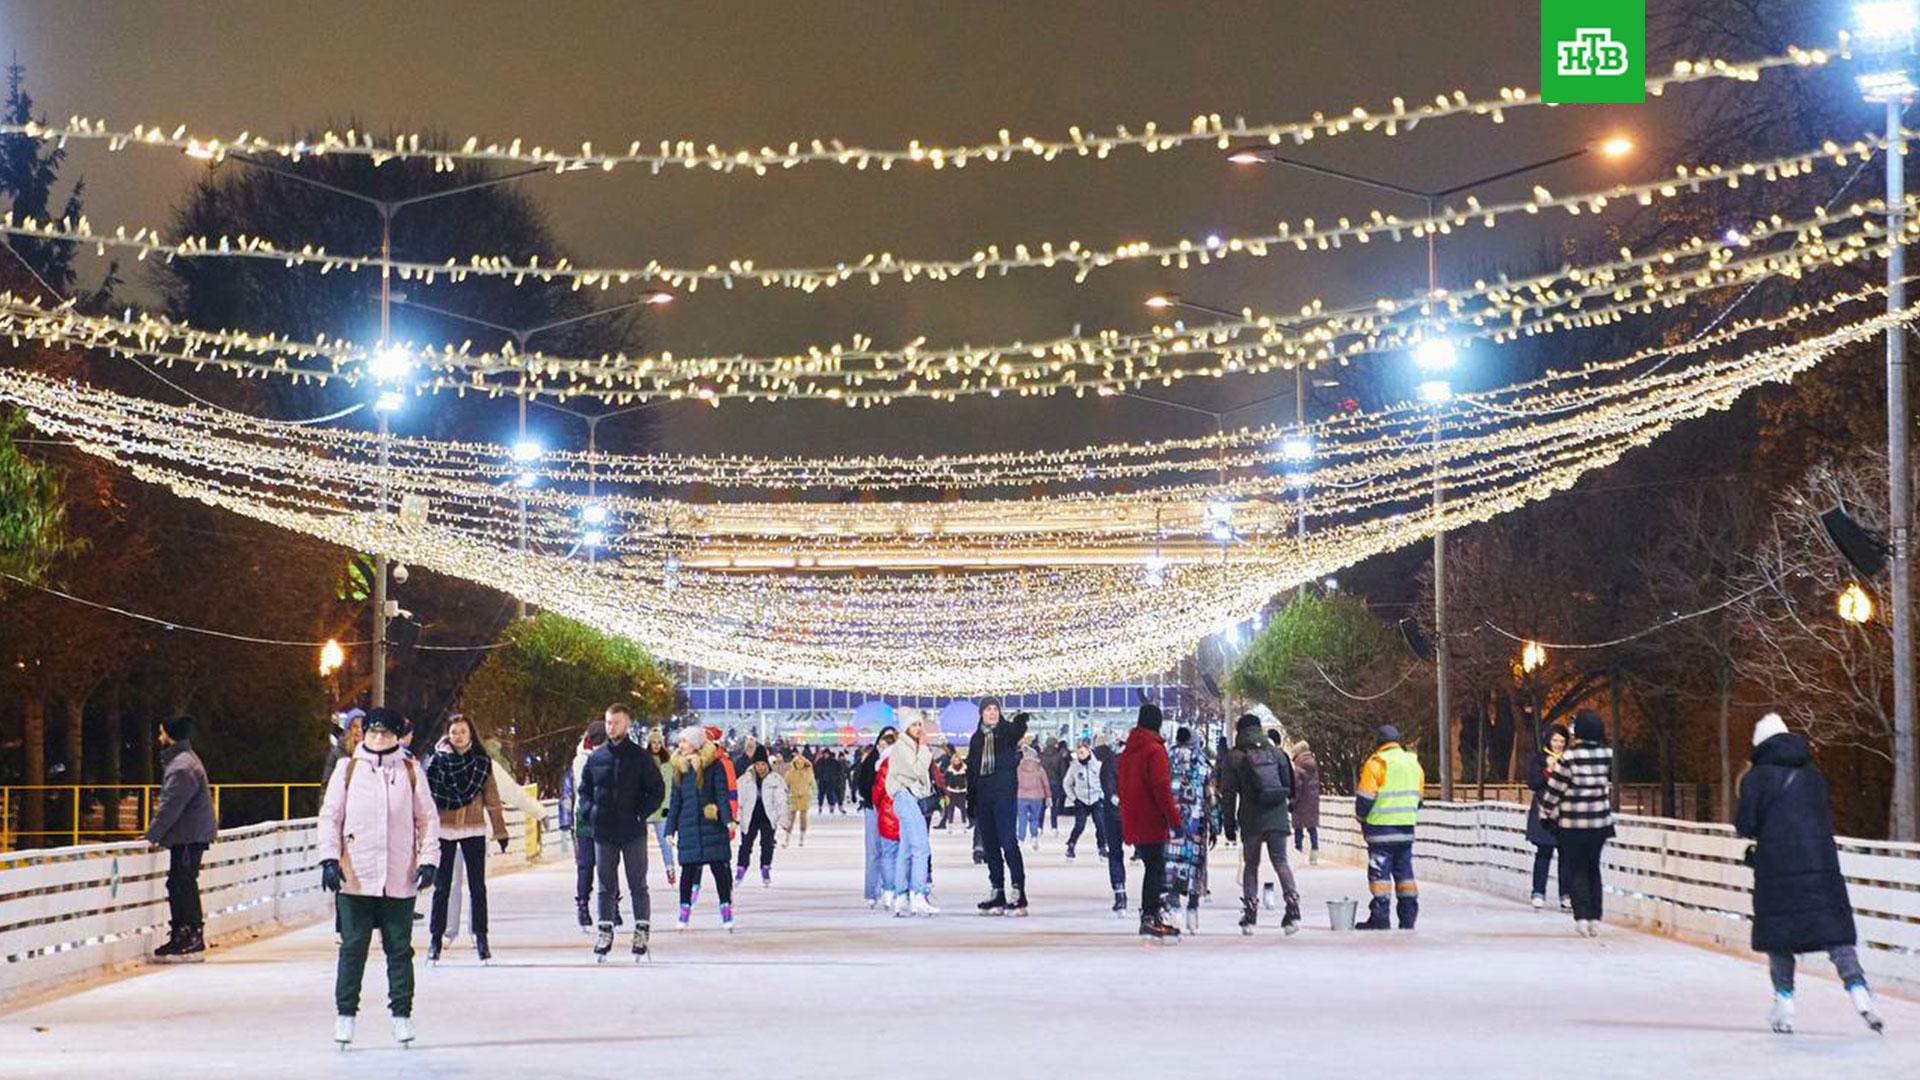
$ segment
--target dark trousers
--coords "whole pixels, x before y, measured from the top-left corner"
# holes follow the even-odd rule
[[[446,931],[455,857],[463,858],[466,864],[466,876],[471,902],[471,925],[474,935],[484,935],[488,932],[487,913],[487,895],[485,879],[486,836],[482,835],[454,840],[440,840],[439,857],[434,882],[434,894],[431,902],[429,930],[436,939]]]
[[[1094,814],[1096,808],[1088,806],[1076,804],[1070,810],[1074,823],[1068,838],[1066,847],[1069,852],[1074,851],[1077,843],[1084,831],[1090,816]],[[1096,823],[1096,837],[1101,832]]]
[[[762,806],[756,805],[751,821],[740,839],[737,864],[742,870],[750,865],[754,840],[758,837],[760,850],[760,866],[770,868],[775,844],[775,831]]]
[[[1296,851],[1304,850],[1302,846],[1304,839],[1310,835],[1311,841],[1311,849],[1316,852],[1320,849],[1317,826],[1310,827],[1294,827],[1294,844]]]
[[[342,937],[336,972],[336,1012],[341,1015],[356,1015],[372,935],[377,928],[386,958],[389,1012],[394,1016],[411,1016],[414,987],[411,940],[414,899],[349,895],[344,893],[336,896]]]
[[[1158,918],[1165,889],[1165,860],[1167,843],[1160,843],[1135,845],[1135,850],[1143,866],[1143,876],[1141,909],[1142,919]]]
[[[578,905],[585,905],[589,902],[595,881],[596,855],[596,845],[592,839],[576,836],[574,848],[576,867],[576,900]]]
[[[1103,834],[1109,870],[1110,884],[1114,891],[1121,892],[1125,890],[1125,855],[1118,807],[1107,801],[1099,807],[1099,815],[1096,820],[1096,828]]]
[[[1550,868],[1554,859],[1555,847],[1551,846],[1537,845],[1532,867],[1531,893],[1535,896],[1545,896]],[[1559,883],[1558,896],[1568,897],[1565,862],[1563,857]]]
[[[198,880],[202,859],[208,844],[172,844],[169,849],[170,859],[165,882],[169,905],[171,927],[177,930],[202,927],[204,923]]]
[[[725,862],[683,864],[679,885],[680,904],[691,905],[694,890],[699,887],[703,869],[711,869],[721,904],[731,904],[733,882]]]
[[[1602,918],[1603,906],[1602,901],[1601,856],[1607,839],[1604,830],[1573,830],[1563,829],[1559,836],[1562,888],[1570,898],[1574,919],[1596,921]]]
[[[987,864],[991,888],[1003,890],[1010,870],[1013,889],[1024,889],[1024,863],[1019,846],[1016,823],[1016,801],[1011,791],[1002,796],[985,798],[977,806],[978,814],[977,823],[979,843]]]
[[[1047,808],[1049,828],[1056,832],[1058,831],[1060,812],[1064,802],[1064,794],[1057,791],[1050,795]]]
[[[636,927],[648,924],[650,920],[650,898],[646,879],[647,863],[646,835],[644,831],[632,839],[621,843],[595,840],[598,883],[598,922],[605,924],[613,923],[619,900],[619,878],[623,862],[629,894],[632,898]]]
[[[1397,909],[1400,929],[1413,929],[1419,910],[1418,887],[1414,874],[1412,842],[1405,842],[1379,845],[1369,844],[1367,874],[1371,896],[1369,908],[1371,924],[1384,927],[1389,924],[1390,901],[1397,897]]]
[[[1284,831],[1275,830],[1257,834],[1242,834],[1243,884],[1242,897],[1244,903],[1253,903],[1258,899],[1262,848],[1266,853],[1267,859],[1277,875],[1283,899],[1290,906],[1298,906],[1299,895],[1295,877],[1289,864],[1286,849],[1287,836]]]

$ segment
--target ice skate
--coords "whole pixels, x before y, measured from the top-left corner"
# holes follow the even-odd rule
[[[1243,912],[1238,924],[1243,935],[1251,936],[1257,923],[1259,907],[1257,901],[1250,899],[1242,899]]]
[[[911,914],[910,895],[906,892],[902,892],[895,895],[891,912],[894,917],[899,918],[907,917]]]
[[[1301,911],[1298,899],[1294,898],[1286,901],[1281,923],[1283,931],[1288,937],[1298,933],[1302,919]]]
[[[1884,1022],[1877,1012],[1875,1000],[1869,988],[1863,984],[1857,984],[1848,988],[1848,993],[1854,1007],[1868,1027],[1877,1034],[1883,1034]]]
[[[484,965],[489,965],[492,957],[489,945],[487,935],[483,933],[474,933],[474,942],[477,959]]]
[[[427,957],[428,962],[430,966],[437,966],[443,952],[443,939],[437,935],[430,940]]]
[[[1776,992],[1768,1019],[1771,1030],[1780,1034],[1791,1034],[1793,1029],[1794,1013],[1794,999],[1791,993],[1780,993]]]
[[[597,962],[604,963],[612,948],[614,936],[613,923],[604,921],[598,924],[593,950]]]
[[[355,1017],[351,1015],[337,1015],[335,1024],[333,1038],[342,1050],[353,1041],[355,1025]]]
[[[576,911],[577,923],[581,933],[585,934],[593,931],[593,920],[588,909],[587,901],[576,899]]]
[[[913,915],[932,917],[939,914],[940,910],[932,903],[928,894],[920,893],[912,896],[911,907]]]
[[[631,952],[636,962],[648,959],[650,955],[649,949],[650,931],[649,925],[644,922],[636,922],[632,937]]]
[[[1533,893],[1530,900],[1531,906],[1535,911],[1540,911],[1544,909],[1545,905],[1545,898],[1543,894],[1537,893]]]
[[[1572,909],[1572,904],[1569,896],[1563,895],[1559,897],[1559,907],[1561,911],[1570,912]]]
[[[886,913],[892,912],[895,906],[895,893],[891,890],[882,889],[877,904],[879,910]],[[876,906],[870,903],[869,907]]]
[[[687,930],[690,922],[691,904],[680,904],[676,918],[676,930],[683,931]]]
[[[723,902],[720,906],[720,915],[722,928],[729,933],[734,932],[735,924],[733,912],[733,904]]]
[[[744,881],[748,868],[745,864],[737,866],[735,877],[735,885],[739,885]]]
[[[994,889],[988,899],[977,905],[977,909],[981,915],[1005,915],[1007,910],[1007,904],[1003,890]]]
[[[1007,907],[1007,914],[1023,918],[1029,914],[1028,908],[1029,906],[1024,887],[1016,887],[1014,900]]]
[[[763,865],[760,869],[760,874],[763,887],[770,887],[771,881],[771,871],[770,866]]]
[[[409,1016],[393,1016],[392,1021],[392,1029],[395,1042],[408,1049],[415,1038],[415,1033]]]
[[[1172,943],[1179,939],[1180,933],[1178,929],[1153,916],[1142,914],[1138,934],[1150,942]]]
[[[1124,917],[1128,908],[1127,895],[1124,890],[1115,890],[1114,895],[1114,902],[1111,909],[1117,917]]]

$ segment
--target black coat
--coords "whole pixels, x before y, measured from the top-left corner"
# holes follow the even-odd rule
[[[1012,720],[1002,719],[989,731],[983,722],[970,737],[967,761],[971,781],[968,793],[968,812],[970,818],[976,816],[975,808],[989,800],[1013,800],[1017,789],[1018,745],[1027,733],[1027,723],[1025,719]],[[988,737],[994,739],[995,769],[991,774],[981,772],[984,741]]]
[[[1854,918],[1835,843],[1826,782],[1812,763],[1806,739],[1788,732],[1768,739],[1752,752],[1753,767],[1741,781],[1735,831],[1756,841],[1750,860],[1754,871],[1752,948],[1762,952],[1812,952],[1857,942]]]
[[[1526,836],[1529,843],[1537,847],[1552,848],[1557,847],[1557,834],[1552,827],[1541,819],[1541,797],[1546,785],[1546,773],[1549,762],[1548,755],[1543,751],[1537,751],[1530,758],[1525,776],[1527,784],[1532,793],[1526,824]]]
[[[642,746],[630,740],[606,743],[594,751],[585,763],[577,797],[577,816],[590,822],[596,842],[624,844],[644,835],[648,828],[647,821],[660,807],[665,796],[665,783],[657,760]]]

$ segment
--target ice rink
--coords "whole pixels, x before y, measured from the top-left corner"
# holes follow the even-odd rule
[[[1612,926],[1595,942],[1576,937],[1568,918],[1452,887],[1427,886],[1416,934],[1332,934],[1324,901],[1366,894],[1362,871],[1340,864],[1300,870],[1307,929],[1285,939],[1272,912],[1251,940],[1237,932],[1237,849],[1216,848],[1212,898],[1198,935],[1168,947],[1141,944],[1133,915],[1117,920],[1091,831],[1071,864],[1052,835],[1030,859],[1031,917],[985,919],[971,912],[986,887],[961,831],[935,832],[937,918],[891,919],[864,908],[858,817],[817,819],[807,846],[778,850],[771,889],[751,875],[737,897],[738,931],[721,933],[710,883],[688,933],[671,929],[674,901],[654,857],[655,959],[635,965],[623,934],[609,963],[597,966],[572,917],[570,857],[497,879],[492,886],[494,964],[479,966],[465,937],[437,969],[419,963],[415,1046],[401,1050],[389,1037],[377,940],[368,967],[358,1041],[344,1053],[331,1043],[334,946],[325,924],[211,952],[206,964],[150,969],[0,1015],[0,1075],[8,1079],[356,1077],[613,1078],[660,1075],[789,1080],[891,1076],[1069,1078],[1278,1076],[1563,1077],[1887,1078],[1920,1076],[1920,1004],[1881,996],[1888,1034],[1874,1037],[1857,1019],[1823,957],[1803,963],[1797,1035],[1782,1038],[1765,1028],[1769,988],[1763,964]]]

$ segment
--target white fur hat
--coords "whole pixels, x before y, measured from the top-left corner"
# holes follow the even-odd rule
[[[1757,747],[1774,736],[1787,733],[1788,729],[1782,717],[1777,713],[1768,713],[1756,724],[1753,734],[1753,746]]]

